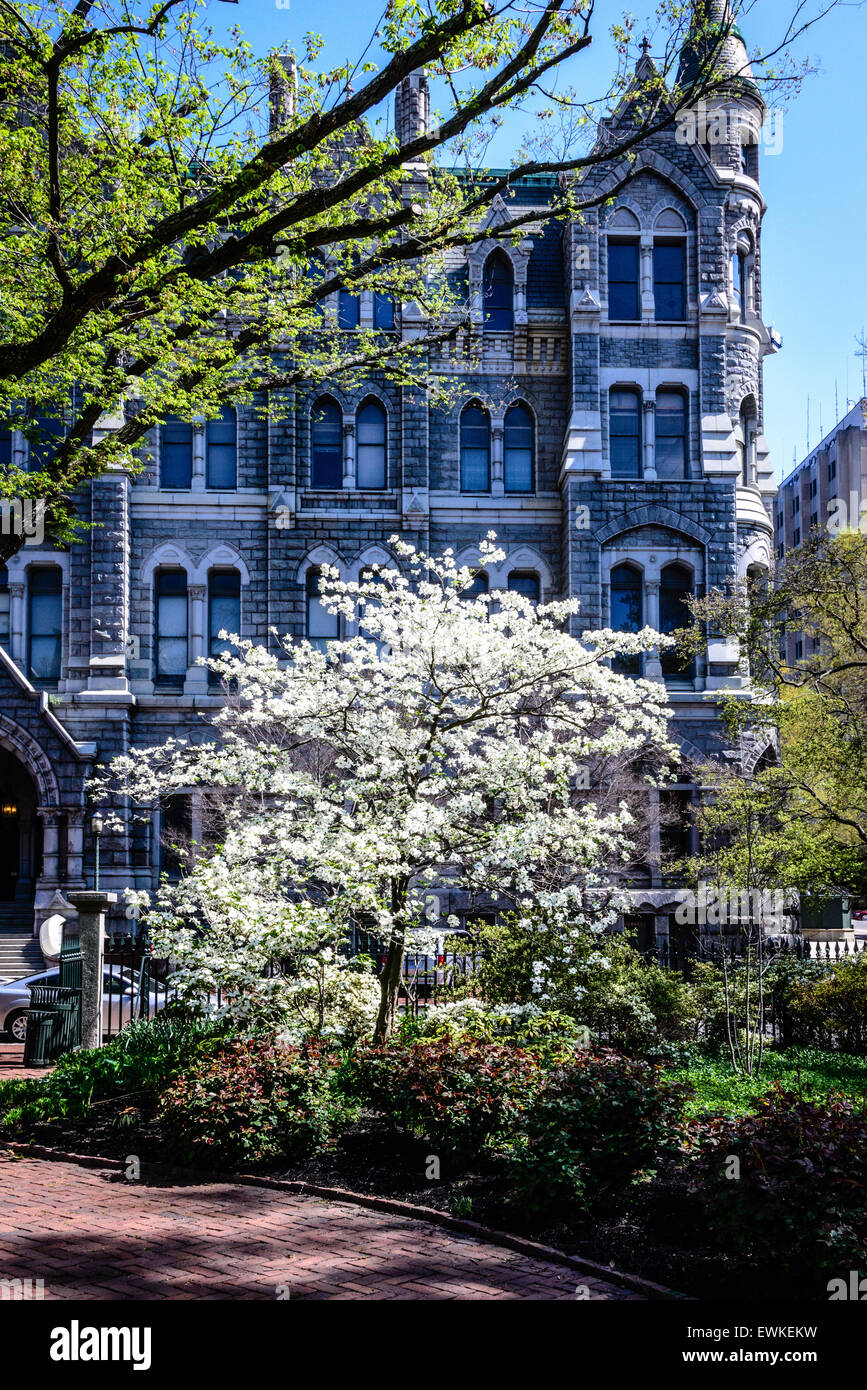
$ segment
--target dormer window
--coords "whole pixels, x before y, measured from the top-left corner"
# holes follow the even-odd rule
[[[514,275],[511,261],[504,251],[497,249],[491,253],[485,264],[483,276],[483,293],[484,327],[486,331],[496,331],[511,332],[514,326]]]

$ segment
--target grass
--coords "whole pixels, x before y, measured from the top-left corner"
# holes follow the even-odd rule
[[[792,1048],[782,1051],[767,1051],[764,1055],[761,1075],[757,1077],[735,1076],[727,1058],[705,1056],[683,1066],[667,1068],[667,1074],[675,1080],[688,1082],[695,1089],[695,1097],[687,1104],[686,1113],[691,1117],[712,1113],[743,1114],[751,1109],[756,1099],[779,1081],[786,1089],[799,1091],[809,1100],[823,1100],[832,1092],[841,1093],[860,1108],[867,1109],[867,1058],[810,1048]]]

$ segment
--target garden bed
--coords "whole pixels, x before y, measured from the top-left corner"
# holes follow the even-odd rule
[[[809,1285],[786,1279],[777,1268],[760,1268],[722,1254],[704,1227],[702,1208],[673,1164],[637,1185],[616,1213],[556,1222],[529,1220],[511,1201],[506,1165],[493,1157],[462,1172],[443,1169],[438,1181],[425,1177],[431,1143],[398,1133],[379,1117],[366,1113],[340,1136],[331,1152],[290,1165],[283,1163],[259,1171],[267,1175],[409,1202],[445,1211],[644,1278],[700,1299],[787,1299],[822,1300],[827,1297],[824,1281]],[[13,1138],[75,1153],[123,1160],[134,1152],[146,1166],[166,1161],[152,1094],[140,1091],[95,1102],[87,1116],[54,1120],[16,1129]]]

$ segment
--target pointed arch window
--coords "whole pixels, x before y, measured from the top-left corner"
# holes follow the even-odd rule
[[[690,625],[692,621],[687,601],[694,593],[694,578],[692,570],[688,566],[676,562],[668,565],[662,570],[659,597],[660,631],[668,636],[679,629]],[[692,682],[695,678],[695,659],[685,663],[675,648],[665,648],[660,657],[663,675],[670,679]]]
[[[317,402],[313,409],[311,421],[312,454],[311,467],[311,486],[315,489],[339,489],[342,485],[343,420],[340,408],[331,398],[326,397]]]
[[[656,321],[682,321],[686,316],[685,267],[685,245],[683,241],[666,240],[655,241],[653,252],[655,315]]]
[[[541,595],[541,588],[539,576],[535,571],[514,571],[509,575],[507,585],[508,591],[517,593],[535,604],[539,603]]]
[[[610,576],[610,626],[614,632],[639,632],[643,626],[643,590],[641,573],[631,565],[625,563],[612,568]],[[640,656],[620,655],[613,660],[612,668],[620,674],[637,676],[640,672]]]
[[[175,416],[168,416],[160,428],[160,485],[162,489],[187,490],[191,488],[193,460],[193,431],[192,424]]]
[[[686,477],[687,465],[687,401],[684,393],[677,390],[659,390],[656,397],[655,422],[655,466],[659,480],[682,480]]]
[[[461,598],[466,601],[472,601],[481,596],[487,595],[489,591],[489,582],[487,574],[483,571],[479,571],[474,577],[470,585],[463,590],[461,594]]]
[[[357,485],[359,489],[380,490],[386,487],[387,479],[387,422],[386,413],[380,402],[372,398],[363,403],[356,416],[357,438]]]
[[[461,416],[460,434],[461,466],[461,491],[465,493],[487,493],[490,488],[490,417],[486,409],[478,402],[472,402],[465,407]]]
[[[321,600],[322,578],[319,568],[309,569],[305,579],[306,602],[306,636],[311,645],[321,651],[326,651],[329,642],[339,638],[339,614],[329,612]]]
[[[534,421],[530,410],[521,402],[507,410],[504,425],[504,485],[506,493],[531,494],[534,489]]]
[[[502,249],[497,249],[491,253],[484,266],[483,279],[484,329],[490,331],[511,331],[514,326],[514,273],[511,260]]]
[[[235,490],[237,483],[237,422],[235,409],[225,406],[219,418],[208,420],[206,428],[206,488],[217,490]]]
[[[641,401],[638,391],[630,389],[615,389],[610,392],[610,458],[612,478],[639,478],[641,474]]]
[[[184,570],[165,569],[158,571],[155,582],[155,684],[181,687],[185,679],[188,665],[188,609],[187,576]]]
[[[219,636],[221,631],[240,635],[241,621],[241,576],[237,570],[213,570],[208,577],[208,653],[210,657],[236,654],[237,648],[226,639]],[[219,685],[221,677],[209,668],[208,679],[210,685]]]
[[[11,632],[10,599],[8,572],[5,565],[0,564],[0,646],[8,649]]]
[[[608,320],[635,321],[640,318],[639,272],[639,240],[618,238],[608,240]]]

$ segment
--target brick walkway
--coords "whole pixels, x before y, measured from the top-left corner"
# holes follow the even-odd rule
[[[42,1078],[54,1067],[25,1068],[23,1062],[24,1048],[23,1044],[0,1043],[0,1080],[15,1078]]]
[[[43,1279],[45,1299],[79,1298],[96,1300],[217,1299],[389,1300],[498,1299],[527,1300],[636,1299],[640,1296],[588,1276],[421,1222],[343,1203],[235,1184],[129,1183],[119,1173],[0,1153],[0,1279]]]

